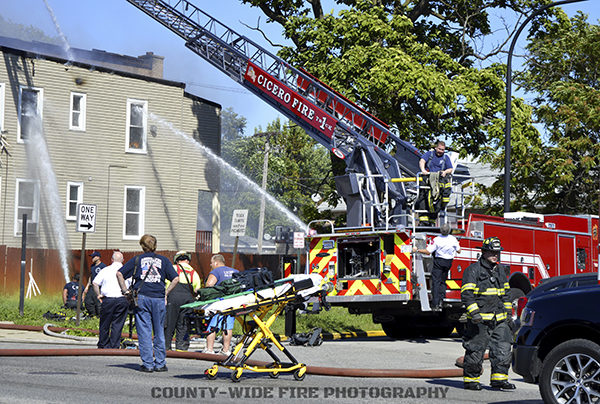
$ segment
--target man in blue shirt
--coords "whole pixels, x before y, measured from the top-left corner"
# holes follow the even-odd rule
[[[64,286],[63,291],[63,304],[65,308],[71,309],[75,310],[77,306],[77,298],[79,287],[79,273],[75,273],[73,277],[71,282],[69,282]]]
[[[133,289],[138,291],[137,305],[135,309],[136,326],[138,337],[139,350],[142,363],[139,370],[143,372],[167,372],[164,327],[166,308],[166,296],[179,283],[178,275],[167,257],[156,254],[156,237],[147,234],[142,236],[139,242],[144,252],[130,259],[116,274],[122,293],[127,294],[131,293],[126,287],[124,279],[133,276]],[[165,292],[165,279],[172,281]]]
[[[235,317],[231,316],[227,316],[224,318],[220,315],[215,315],[212,318],[208,326],[210,333],[206,338],[206,348],[205,353],[214,353],[214,345],[216,334],[222,327],[223,322],[225,322],[223,341],[223,345],[221,350],[221,354],[230,355],[230,346],[232,338],[232,332],[235,320]],[[219,254],[212,256],[210,265],[212,269],[205,284],[206,287],[210,287],[215,286],[228,279],[231,279],[233,274],[239,272],[238,270],[225,266],[225,260],[223,256]]]
[[[431,226],[435,224],[439,212],[445,208],[449,201],[452,187],[451,176],[453,169],[452,163],[449,157],[445,154],[446,146],[444,141],[438,140],[435,145],[435,149],[425,152],[419,161],[419,165],[421,173],[426,175],[422,178],[424,186],[429,187],[424,189],[420,190],[419,201],[417,205],[419,210],[425,210],[428,212],[420,212],[419,217],[420,224]]]

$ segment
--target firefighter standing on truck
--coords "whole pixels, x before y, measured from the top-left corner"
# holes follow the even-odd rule
[[[491,378],[491,387],[495,389],[508,390],[513,390],[517,387],[508,381],[508,372],[511,361],[511,351],[512,335],[509,323],[512,319],[512,306],[508,296],[509,286],[504,268],[498,264],[502,248],[500,241],[497,237],[491,237],[484,240],[481,248],[482,252],[478,261],[467,267],[462,278],[461,299],[466,308],[467,323],[463,338],[463,345],[465,349],[464,364],[464,388],[470,390],[481,390],[480,378],[484,354],[488,346],[492,371]]]
[[[418,208],[421,212],[419,215],[419,224],[427,226],[434,226],[440,211],[443,211],[449,202],[452,189],[451,176],[453,169],[452,163],[449,157],[445,154],[446,146],[444,141],[437,140],[435,144],[435,148],[424,153],[419,162],[419,166],[421,173],[428,174],[423,177],[424,192],[420,192],[419,199],[417,203]]]

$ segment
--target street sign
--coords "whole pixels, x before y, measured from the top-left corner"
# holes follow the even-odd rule
[[[294,232],[293,235],[293,248],[300,249],[304,248],[305,246],[304,238],[305,234],[302,232]]]
[[[237,237],[244,236],[247,222],[248,214],[248,209],[242,209],[240,210],[235,210],[233,211],[231,227],[230,232],[230,237]]]
[[[85,204],[77,204],[77,212],[76,231],[79,232],[88,233],[95,232],[96,219],[97,205]]]

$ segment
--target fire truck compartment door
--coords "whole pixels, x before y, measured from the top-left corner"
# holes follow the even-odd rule
[[[575,237],[569,236],[559,235],[558,240],[559,267],[557,275],[561,275],[572,274],[576,273],[576,265],[575,242]]]

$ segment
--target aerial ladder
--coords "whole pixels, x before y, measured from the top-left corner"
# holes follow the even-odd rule
[[[314,139],[346,163],[346,174],[335,178],[337,190],[347,203],[347,227],[359,227],[367,224],[375,228],[404,225],[414,221],[410,213],[410,203],[407,188],[415,185],[404,180],[417,176],[419,169],[418,162],[421,154],[419,150],[390,131],[389,127],[340,94],[301,69],[297,69],[244,36],[237,33],[186,0],[126,0],[182,38],[188,48],[266,102],[301,127]]]

